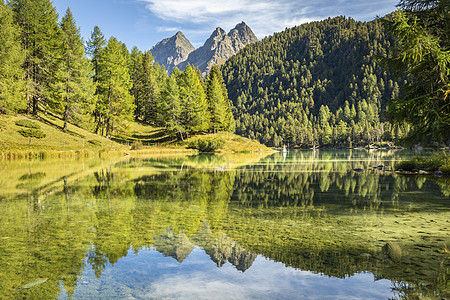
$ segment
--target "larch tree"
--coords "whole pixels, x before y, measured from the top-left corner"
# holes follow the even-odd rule
[[[86,49],[86,53],[90,56],[92,63],[94,71],[94,82],[97,82],[97,77],[99,72],[98,68],[98,64],[100,56],[101,51],[106,45],[106,40],[103,34],[98,26],[94,26],[94,29],[89,40],[87,42]]]
[[[201,77],[199,72],[193,68],[188,64],[181,76],[181,80],[179,81],[180,89],[181,110],[180,123],[185,129],[188,134],[197,133],[207,131],[210,127],[209,122],[210,118],[207,104],[205,91],[203,86]]]
[[[394,54],[389,61],[395,70],[402,76],[407,76],[408,82],[398,96],[390,101],[389,112],[395,121],[401,122],[406,121],[413,125],[412,140],[420,140],[427,136],[436,141],[450,143],[450,2],[446,0],[401,0],[398,6],[401,10],[395,13],[392,20],[385,22],[386,27],[399,41],[398,46],[394,48]]]
[[[232,112],[231,107],[231,102],[228,98],[228,94],[225,85],[223,81],[222,73],[217,65],[213,65],[207,79],[206,89],[207,99],[209,111],[211,118],[211,128],[214,133],[218,131],[229,131],[234,132],[235,122]]]
[[[159,90],[153,66],[153,61],[154,59],[150,51],[146,51],[143,55],[139,56],[136,62],[137,65],[133,77],[133,91],[135,98],[135,102],[138,113],[139,111],[138,119],[139,119],[153,125],[158,125],[159,113],[158,107],[159,95]]]
[[[99,82],[99,72],[100,74],[99,66],[99,62],[102,51],[106,45],[106,40],[103,34],[98,26],[94,26],[90,39],[87,41],[85,51],[90,57],[92,65],[93,71],[93,80],[96,90],[94,95],[98,98],[101,93]],[[98,101],[96,101],[94,112],[94,121],[96,125],[95,133],[98,133],[103,127],[103,120],[101,117],[101,103]]]
[[[95,91],[91,76],[92,72],[89,60],[85,57],[85,53],[83,41],[72,14],[68,7],[65,15],[62,19],[60,26],[62,30],[62,43],[59,66],[56,76],[57,80],[53,85],[53,89],[56,93],[56,97],[59,101],[57,103],[57,111],[62,113],[64,122],[63,130],[67,130],[67,125],[70,119],[75,120],[78,124],[82,123],[82,117],[93,111],[93,95]]]
[[[105,135],[109,138],[114,130],[119,131],[123,130],[123,120],[132,120],[135,107],[132,95],[130,93],[132,82],[130,77],[127,58],[124,53],[123,44],[118,41],[115,37],[111,37],[108,42],[107,46],[101,51],[98,68],[99,72],[98,82],[100,92],[98,101],[99,117],[98,121],[102,130],[105,129]]]
[[[161,90],[158,110],[160,111],[160,124],[164,126],[173,132],[176,132],[179,138],[182,139],[185,132],[184,127],[180,124],[181,108],[180,91],[178,86],[177,79],[180,73],[179,69],[175,67],[169,78],[168,77]]]
[[[31,113],[37,115],[40,103],[46,106],[52,104],[50,84],[55,80],[55,73],[58,63],[57,56],[61,42],[61,32],[58,23],[58,15],[55,8],[50,0],[12,0],[8,3],[14,12],[15,22],[20,26],[20,35],[22,46],[25,51],[25,61],[24,65],[26,86],[25,93],[27,101],[27,113]]]
[[[0,113],[9,112],[17,112],[18,110],[25,109],[26,107],[25,97],[23,95],[24,87],[23,83],[24,73],[22,66],[25,57],[19,39],[19,31],[13,20],[13,13],[5,4],[3,0],[0,0]]]

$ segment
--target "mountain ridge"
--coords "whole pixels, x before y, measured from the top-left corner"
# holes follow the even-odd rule
[[[159,42],[150,50],[155,59],[160,65],[164,65],[170,74],[176,66],[182,70],[189,64],[199,68],[205,78],[213,64],[221,65],[247,45],[258,41],[257,37],[245,22],[241,22],[227,33],[222,27],[217,27],[201,47],[195,49],[186,37],[179,30],[174,36],[164,39]]]

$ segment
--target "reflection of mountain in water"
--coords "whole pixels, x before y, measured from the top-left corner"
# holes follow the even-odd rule
[[[157,251],[161,253],[165,256],[171,257],[175,259],[181,263],[187,258],[194,248],[194,245],[183,232],[177,235],[169,228],[167,228],[166,233],[162,234],[155,238],[153,246]]]
[[[203,248],[204,250],[217,265],[219,267],[223,266],[227,261],[236,267],[236,269],[244,272],[249,268],[250,268],[257,256],[256,254],[248,251],[232,239],[222,232],[215,237],[206,221],[204,221],[200,232],[191,240],[187,237],[185,233],[181,232],[177,235],[169,228],[166,229],[166,233],[160,235],[154,239],[153,248],[165,256],[174,258],[181,264],[190,254],[196,245]]]
[[[239,270],[244,272],[250,268],[257,256],[256,254],[248,251],[242,246],[224,233],[222,232],[216,237],[213,236],[210,228],[206,222],[203,222],[202,228],[198,235],[194,239],[197,245],[203,248],[213,261],[220,267],[228,261]]]

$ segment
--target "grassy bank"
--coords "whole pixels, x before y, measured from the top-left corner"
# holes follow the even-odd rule
[[[264,152],[270,152],[275,150],[262,144],[255,140],[251,140],[237,135],[229,132],[220,132],[215,134],[208,134],[195,136],[185,141],[186,147],[198,150],[201,152],[230,153],[241,153]]]
[[[265,146],[256,141],[251,140],[229,133],[206,134],[193,137],[184,142],[178,141],[163,128],[157,128],[140,123],[132,122],[128,123],[128,133],[122,136],[114,136],[110,139],[68,123],[67,131],[63,131],[63,121],[55,116],[42,114],[38,117],[32,117],[25,115],[0,115],[0,159],[47,158],[93,157],[97,156],[104,157],[130,155],[147,155],[167,153],[182,154],[194,154],[198,152],[241,153],[261,152],[272,151],[272,149]]]

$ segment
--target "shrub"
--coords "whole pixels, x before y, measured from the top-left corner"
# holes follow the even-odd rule
[[[407,161],[402,161],[396,165],[396,169],[402,169],[407,171],[411,171],[414,169],[420,170],[433,171],[440,170],[444,172],[450,168],[450,156],[444,152],[438,153],[430,157],[415,157]]]
[[[29,129],[21,129],[18,131],[22,136],[27,137],[37,138],[38,139],[45,138],[46,134],[40,129],[37,129],[31,128]]]
[[[196,149],[200,151],[201,152],[213,152],[218,149],[224,144],[224,140],[220,138],[216,138],[206,139],[198,138],[198,139],[187,141],[187,147],[191,149]]]
[[[138,150],[143,148],[143,144],[140,140],[136,140],[138,141],[133,142],[131,146],[131,150]]]
[[[30,120],[26,119],[22,119],[17,121],[14,123],[18,126],[29,128],[38,129],[40,129],[40,126],[34,122]]]
[[[411,160],[399,162],[400,163],[396,164],[395,168],[398,170],[402,169],[406,171],[412,171],[412,170],[417,168],[416,163],[414,159],[411,159]]]

